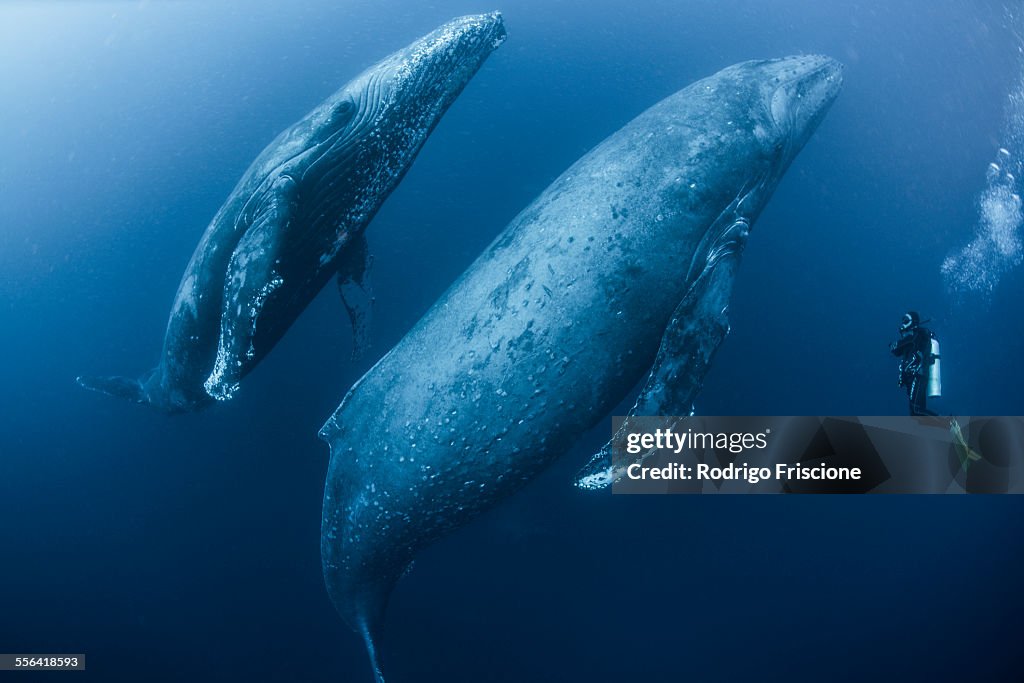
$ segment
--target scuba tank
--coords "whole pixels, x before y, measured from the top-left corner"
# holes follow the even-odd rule
[[[930,355],[931,361],[928,374],[927,397],[941,397],[941,386],[940,349],[938,340],[933,335],[930,340],[931,344],[931,350]]]

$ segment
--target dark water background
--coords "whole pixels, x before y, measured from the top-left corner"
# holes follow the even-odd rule
[[[846,63],[846,89],[756,225],[733,296],[731,333],[696,405],[703,414],[900,414],[906,409],[886,347],[906,307],[930,316],[943,343],[945,412],[1022,415],[1024,270],[1011,271],[992,294],[958,301],[944,289],[938,264],[971,236],[986,167],[1002,143],[1006,97],[1020,77],[1020,56],[1002,4],[991,2],[738,2],[505,0],[499,7],[463,2],[2,2],[0,10],[0,652],[86,651],[90,672],[62,675],[77,680],[367,681],[369,674],[361,644],[333,612],[319,577],[319,513],[328,452],[315,433],[352,383],[403,334],[510,219],[580,155],[659,99],[734,61],[821,51]],[[603,424],[519,496],[423,553],[395,593],[388,618],[387,664],[393,681],[846,680],[1020,680],[1024,501],[1015,497],[752,498],[586,496],[570,488],[571,476],[607,435]],[[142,373],[156,361],[171,299],[197,238],[247,165],[271,138],[366,66],[458,14],[497,9],[505,13],[509,36],[452,108],[369,230],[377,301],[373,351],[353,363],[347,323],[333,287],[319,297],[231,403],[200,414],[170,418],[76,388],[77,373]]]

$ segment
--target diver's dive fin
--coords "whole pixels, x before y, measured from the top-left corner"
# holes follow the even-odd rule
[[[981,460],[982,456],[972,449],[971,449],[963,435],[961,427],[956,419],[952,419],[949,428],[952,436],[954,447],[957,453],[962,468],[965,472],[969,467],[971,463]]]
[[[75,382],[84,388],[131,401],[137,403],[148,403],[148,399],[142,383],[138,379],[118,376],[101,377],[89,376],[78,376]]]
[[[373,297],[368,278],[368,272],[372,262],[365,235],[361,233],[348,244],[346,253],[339,264],[337,284],[342,301],[349,318],[353,333],[353,357],[357,357],[370,347],[370,332],[372,316]]]
[[[692,412],[693,402],[702,388],[705,375],[717,350],[729,331],[727,312],[732,283],[739,260],[739,252],[728,252],[709,262],[691,286],[674,312],[665,332],[652,369],[635,403],[619,431],[629,429],[631,416],[689,416]],[[589,490],[606,488],[623,475],[624,467],[621,462],[617,468],[612,458],[612,441],[609,441],[576,476],[575,487]]]

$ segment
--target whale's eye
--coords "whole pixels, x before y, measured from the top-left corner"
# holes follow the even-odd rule
[[[337,126],[345,125],[352,119],[356,108],[354,103],[350,100],[344,100],[335,107],[331,114],[331,124]]]

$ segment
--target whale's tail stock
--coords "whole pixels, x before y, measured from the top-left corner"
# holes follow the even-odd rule
[[[384,669],[382,658],[382,640],[385,610],[394,582],[386,582],[382,585],[363,585],[350,593],[333,582],[329,570],[325,575],[327,589],[332,601],[346,623],[362,638],[373,674],[375,683],[385,683]]]
[[[378,625],[365,622],[359,624],[358,629],[363,638],[374,676],[375,683],[385,683],[380,652],[380,635],[381,629]]]
[[[76,378],[76,383],[83,388],[130,401],[136,403],[151,403],[143,382],[139,379],[119,376],[80,376]],[[143,377],[148,378],[151,373]]]
[[[136,378],[117,376],[78,376],[75,383],[86,389],[135,403],[148,405],[166,414],[179,414],[200,409],[213,401],[212,397],[204,393],[190,392],[183,389],[168,387],[166,375],[162,366],[158,366]]]
[[[332,595],[333,602],[347,623],[362,637],[373,673],[375,683],[385,683],[384,669],[382,658],[382,642],[386,609],[392,589],[397,581],[390,571],[377,575],[374,580],[355,588],[352,592],[335,593],[333,589],[340,588],[328,581],[328,593]]]
[[[392,590],[401,576],[408,570],[409,564],[391,557],[370,558],[366,554],[373,549],[360,545],[361,536],[347,528],[344,523],[359,513],[348,506],[339,507],[334,504],[348,497],[334,486],[351,484],[351,479],[329,477],[325,489],[325,508],[321,541],[323,575],[328,595],[342,619],[363,640],[376,683],[384,683],[385,679],[382,658],[382,642],[386,610]],[[338,460],[332,443],[332,470]]]

